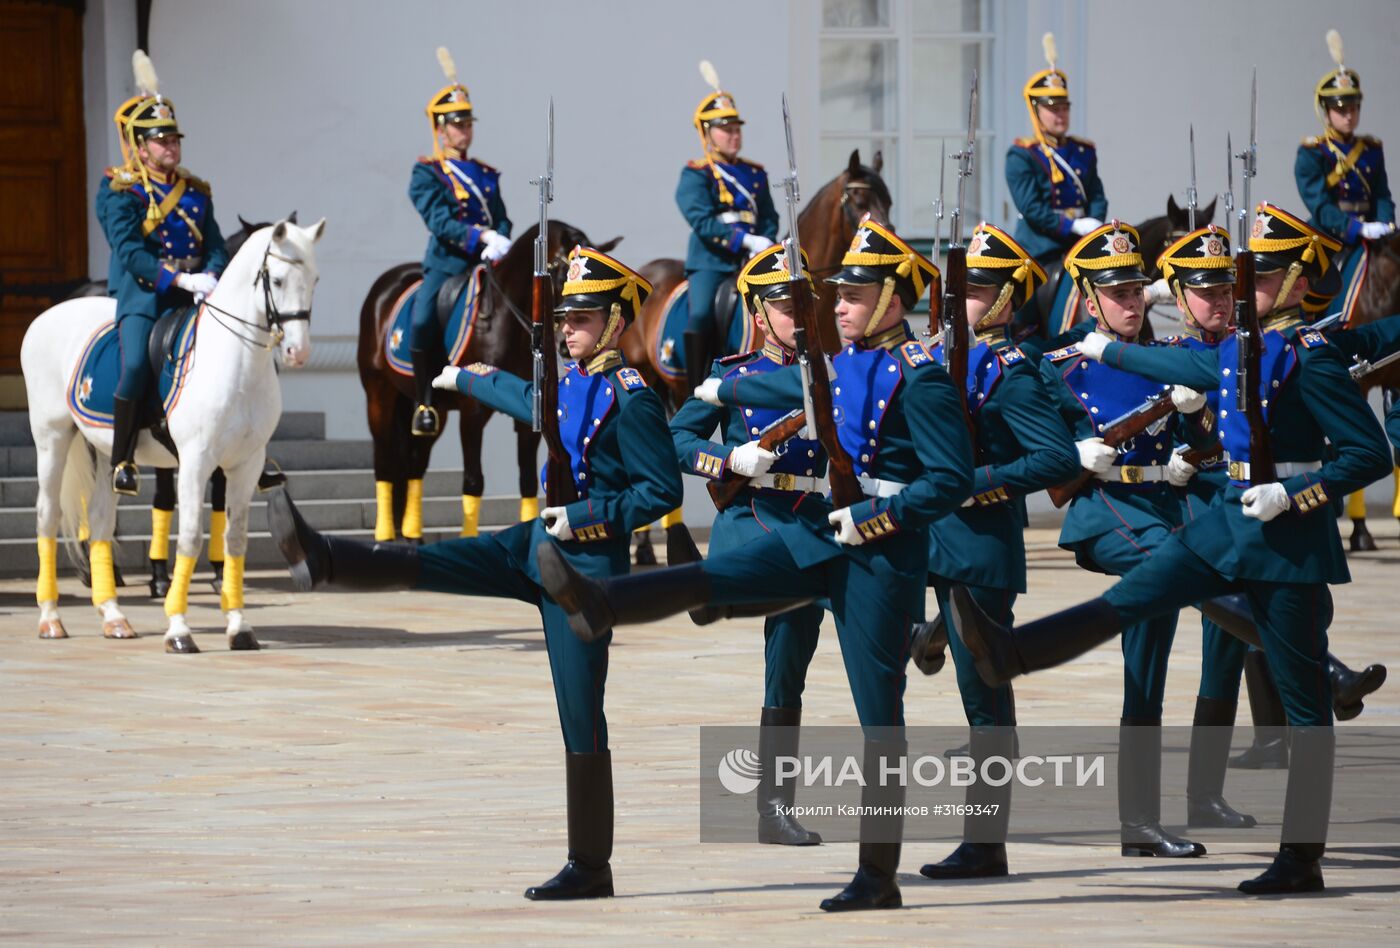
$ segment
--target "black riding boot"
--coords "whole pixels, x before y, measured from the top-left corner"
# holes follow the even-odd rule
[[[1015,731],[1013,726],[975,727],[971,729],[969,750],[976,766],[977,780],[968,788],[966,802],[970,810],[964,821],[963,842],[946,858],[940,862],[923,866],[920,871],[923,876],[936,880],[1001,877],[1008,875],[1006,840],[1009,824],[1012,780],[999,787],[984,783],[981,779],[983,761],[995,757],[1003,758],[1010,765],[1015,755]],[[971,810],[980,810],[982,815],[976,815]]]
[[[411,353],[415,391],[416,404],[411,426],[413,436],[434,437],[440,432],[440,415],[432,403],[434,391],[431,384],[440,369],[433,358],[431,352],[414,349]]]
[[[1297,727],[1291,729],[1291,752],[1293,763],[1288,776],[1280,849],[1271,866],[1262,875],[1239,884],[1239,890],[1251,895],[1292,894],[1323,891],[1324,884],[1320,863],[1325,847],[1331,805],[1335,754],[1335,731],[1330,727]]]
[[[897,869],[900,858],[906,788],[896,775],[891,775],[889,785],[881,785],[881,758],[889,759],[892,769],[897,759],[907,754],[907,742],[903,740],[866,740],[864,747],[864,785],[861,796],[861,808],[876,811],[872,814],[863,813],[860,819],[858,868],[851,882],[835,896],[820,902],[821,910],[832,912],[898,908],[902,906],[902,897],[897,882]]]
[[[1232,808],[1223,797],[1223,788],[1237,706],[1235,702],[1197,696],[1188,761],[1187,800],[1187,823],[1188,827],[1253,828],[1257,822],[1253,816],[1241,813]]]
[[[798,846],[812,846],[821,844],[821,835],[805,829],[790,812],[795,800],[796,781],[790,778],[779,785],[777,781],[776,761],[779,756],[796,758],[799,746],[801,708],[764,707],[761,712],[759,747],[759,755],[762,771],[757,802],[758,818],[758,839],[759,843]]]
[[[541,885],[528,888],[524,894],[529,900],[568,900],[613,897],[614,891],[610,859],[613,847],[614,803],[610,751],[597,753],[566,753],[568,861],[554,877]]]
[[[687,382],[690,392],[709,377],[714,359],[714,352],[710,333],[686,331],[684,336]]]
[[[411,589],[418,581],[420,566],[417,548],[387,543],[368,543],[320,534],[308,525],[283,489],[270,494],[267,507],[268,524],[273,539],[289,566],[295,588],[300,592],[327,586],[349,590]]]
[[[1229,767],[1243,769],[1286,769],[1288,765],[1288,748],[1286,738],[1286,718],[1281,699],[1269,670],[1266,656],[1262,651],[1253,649],[1246,655],[1244,667],[1245,679],[1254,729],[1253,741],[1250,747],[1229,761]]]
[[[925,676],[937,674],[946,665],[948,638],[947,627],[941,610],[938,610],[930,621],[914,624],[911,630],[911,644],[910,659]]]
[[[139,475],[134,462],[134,454],[139,436],[137,421],[138,401],[114,397],[114,407],[113,444],[111,458],[113,467],[112,480],[114,493],[135,497],[139,492]]]
[[[1121,850],[1123,856],[1176,858],[1202,856],[1206,851],[1203,845],[1170,834],[1161,826],[1161,719],[1124,718],[1120,721],[1118,772],[1118,802],[1120,818]]]
[[[569,616],[570,628],[584,642],[596,641],[617,625],[640,624],[664,618],[706,604],[710,595],[710,581],[701,564],[693,563],[633,575],[603,578],[586,577],[573,568],[553,543],[538,545],[536,555],[542,583],[547,593]]]
[[[1060,665],[1117,636],[1121,630],[1116,610],[1101,597],[1027,624],[1012,631],[997,624],[981,610],[966,587],[953,586],[950,598],[954,628],[973,657],[979,674],[989,686],[998,687],[1024,674]]]

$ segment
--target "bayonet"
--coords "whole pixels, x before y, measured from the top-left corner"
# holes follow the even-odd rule
[[[951,215],[950,240],[943,279],[943,291],[940,303],[941,345],[944,365],[956,387],[965,424],[971,434],[975,434],[974,422],[967,396],[969,333],[966,305],[967,281],[967,252],[962,237],[962,221],[968,179],[973,175],[975,153],[978,89],[978,72],[973,70],[968,99],[966,140],[961,151],[956,155],[958,176],[957,201]]]
[[[1225,221],[1227,229],[1231,226],[1234,209],[1233,178],[1233,165],[1234,157],[1230,133],[1227,130],[1227,189],[1223,197],[1223,201],[1225,209]],[[1238,254],[1238,245],[1235,250]]]
[[[1194,125],[1190,124],[1189,129],[1190,182],[1187,193],[1188,231],[1195,231],[1197,226],[1198,195],[1197,186],[1196,161],[1194,139]]]
[[[944,202],[947,154],[946,149],[946,140],[940,140],[940,167],[938,191],[933,205],[934,209],[935,229],[932,250],[935,262],[939,259],[941,252],[942,226],[945,214],[945,206]]]
[[[800,200],[800,190],[794,140],[787,97],[785,92],[782,97],[782,110],[788,160],[788,172],[784,180],[784,187],[789,230],[788,239],[784,242],[789,274],[795,279],[799,279],[802,272],[800,247],[797,223],[797,206]]]
[[[542,175],[530,182],[538,187],[539,229],[534,242],[534,266],[533,275],[538,286],[539,281],[548,279],[548,206],[553,199],[554,155],[554,106],[551,96],[547,116],[545,169]],[[542,432],[544,423],[544,406],[546,374],[546,358],[555,358],[555,352],[545,352],[547,321],[552,319],[552,313],[547,313],[545,319],[535,318],[532,323],[533,394],[532,401],[532,432]]]

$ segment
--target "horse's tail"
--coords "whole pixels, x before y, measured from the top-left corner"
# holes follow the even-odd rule
[[[85,519],[87,499],[92,496],[96,482],[95,457],[85,438],[79,434],[71,439],[65,464],[60,494],[61,525],[65,548],[71,562],[81,568],[86,566],[86,559],[82,551],[80,538]]]

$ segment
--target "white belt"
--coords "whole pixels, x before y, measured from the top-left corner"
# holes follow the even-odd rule
[[[1275,473],[1277,478],[1282,479],[1300,474],[1318,471],[1321,467],[1321,462],[1284,462],[1275,464]],[[1249,462],[1228,461],[1228,475],[1232,480],[1243,481],[1251,481],[1251,466]]]
[[[902,492],[908,485],[903,483],[890,480],[870,477],[869,475],[861,474],[857,478],[862,491],[868,497],[882,498],[895,496]]]
[[[754,212],[750,211],[725,211],[717,215],[721,222],[730,224],[737,223],[741,223],[752,224],[756,223],[756,216]]]
[[[1139,465],[1114,465],[1106,471],[1101,473],[1095,472],[1094,477],[1099,480],[1116,483],[1134,484],[1165,481],[1167,477],[1167,468],[1162,465],[1143,466]]]
[[[782,491],[821,492],[825,489],[826,483],[825,479],[809,476],[801,476],[784,473],[767,473],[750,479],[749,487],[772,489]]]

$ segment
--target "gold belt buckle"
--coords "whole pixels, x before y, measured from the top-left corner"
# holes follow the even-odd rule
[[[1248,480],[1248,466],[1245,462],[1235,461],[1230,461],[1227,468],[1228,475],[1231,480],[1242,481]]]
[[[775,489],[782,491],[791,491],[796,489],[796,476],[788,473],[777,473],[773,475],[773,484]]]
[[[1137,465],[1124,465],[1120,467],[1120,478],[1123,483],[1134,484],[1139,484],[1144,482],[1144,471],[1142,467]]]

